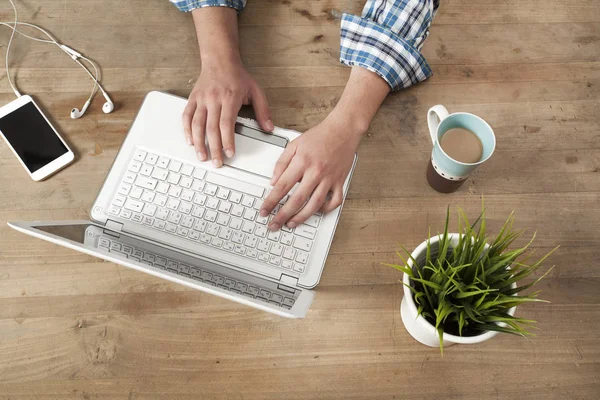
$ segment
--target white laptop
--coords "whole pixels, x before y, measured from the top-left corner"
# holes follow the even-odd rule
[[[210,162],[198,162],[194,149],[185,143],[181,118],[187,99],[155,91],[148,94],[92,207],[90,221],[25,221],[9,222],[9,226],[24,233],[190,287],[286,317],[300,318],[305,316],[314,298],[313,288],[318,285],[342,207],[324,215],[317,213],[303,224],[291,230],[286,227],[277,232],[268,232],[267,225],[272,215],[266,218],[259,217],[259,208],[271,188],[269,182],[275,164],[287,144],[299,136],[299,132],[278,128],[268,134],[261,131],[255,121],[239,117],[235,129],[236,156],[225,160],[225,167],[215,169]],[[344,186],[345,198],[357,157]]]

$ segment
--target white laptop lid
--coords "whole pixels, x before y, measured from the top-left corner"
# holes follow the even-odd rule
[[[80,220],[76,221],[44,222],[39,221],[25,222],[8,222],[9,226],[23,233],[140,271],[152,275],[214,295],[288,318],[302,318],[306,315],[314,297],[314,292],[284,285],[278,282],[231,269],[224,265],[153,242],[122,233],[111,231],[100,225],[89,221]],[[159,267],[158,257],[165,259],[165,268]],[[155,265],[150,266],[145,261]]]

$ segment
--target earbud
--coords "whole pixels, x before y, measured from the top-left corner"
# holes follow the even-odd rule
[[[102,109],[105,114],[111,113],[114,109],[114,104],[111,100],[106,92],[101,88],[102,93],[107,102],[103,105]]]
[[[80,110],[79,109],[75,108],[73,108],[70,115],[72,119],[78,119],[82,117],[89,106],[90,104],[90,100],[88,100],[84,105],[80,112]]]

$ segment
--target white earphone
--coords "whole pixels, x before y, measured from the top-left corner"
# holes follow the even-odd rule
[[[70,115],[72,119],[78,119],[82,117],[91,103],[98,90],[100,90],[106,101],[103,106],[102,109],[105,114],[111,113],[114,109],[114,104],[102,86],[99,81],[99,70],[94,62],[73,49],[65,45],[60,43],[49,33],[44,29],[36,25],[18,21],[17,10],[13,0],[9,0],[14,10],[15,20],[12,24],[5,22],[0,22],[0,24],[8,27],[12,29],[12,33],[7,46],[6,55],[6,67],[7,79],[16,96],[20,98],[21,94],[16,88],[11,80],[9,70],[9,57],[10,49],[15,33],[17,33],[29,39],[42,42],[53,44],[57,46],[82,68],[83,68],[94,82],[94,87],[89,97],[80,111],[77,107],[72,109]],[[42,39],[30,36],[23,33],[17,29],[18,25],[28,26],[36,29],[44,34],[49,39]],[[94,69],[95,74],[92,74],[89,70],[80,60],[80,59],[89,63]]]

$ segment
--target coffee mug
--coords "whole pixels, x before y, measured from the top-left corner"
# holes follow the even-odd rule
[[[470,113],[460,112],[449,114],[448,110],[442,105],[437,105],[429,109],[427,117],[430,135],[433,143],[433,148],[427,174],[428,183],[436,190],[442,192],[452,192],[458,189],[475,169],[490,158],[494,152],[496,144],[495,136],[491,127],[481,118]],[[456,128],[461,128],[473,132],[479,139],[482,145],[482,154],[479,161],[472,163],[461,162],[450,157],[441,147],[440,140],[447,131]]]

